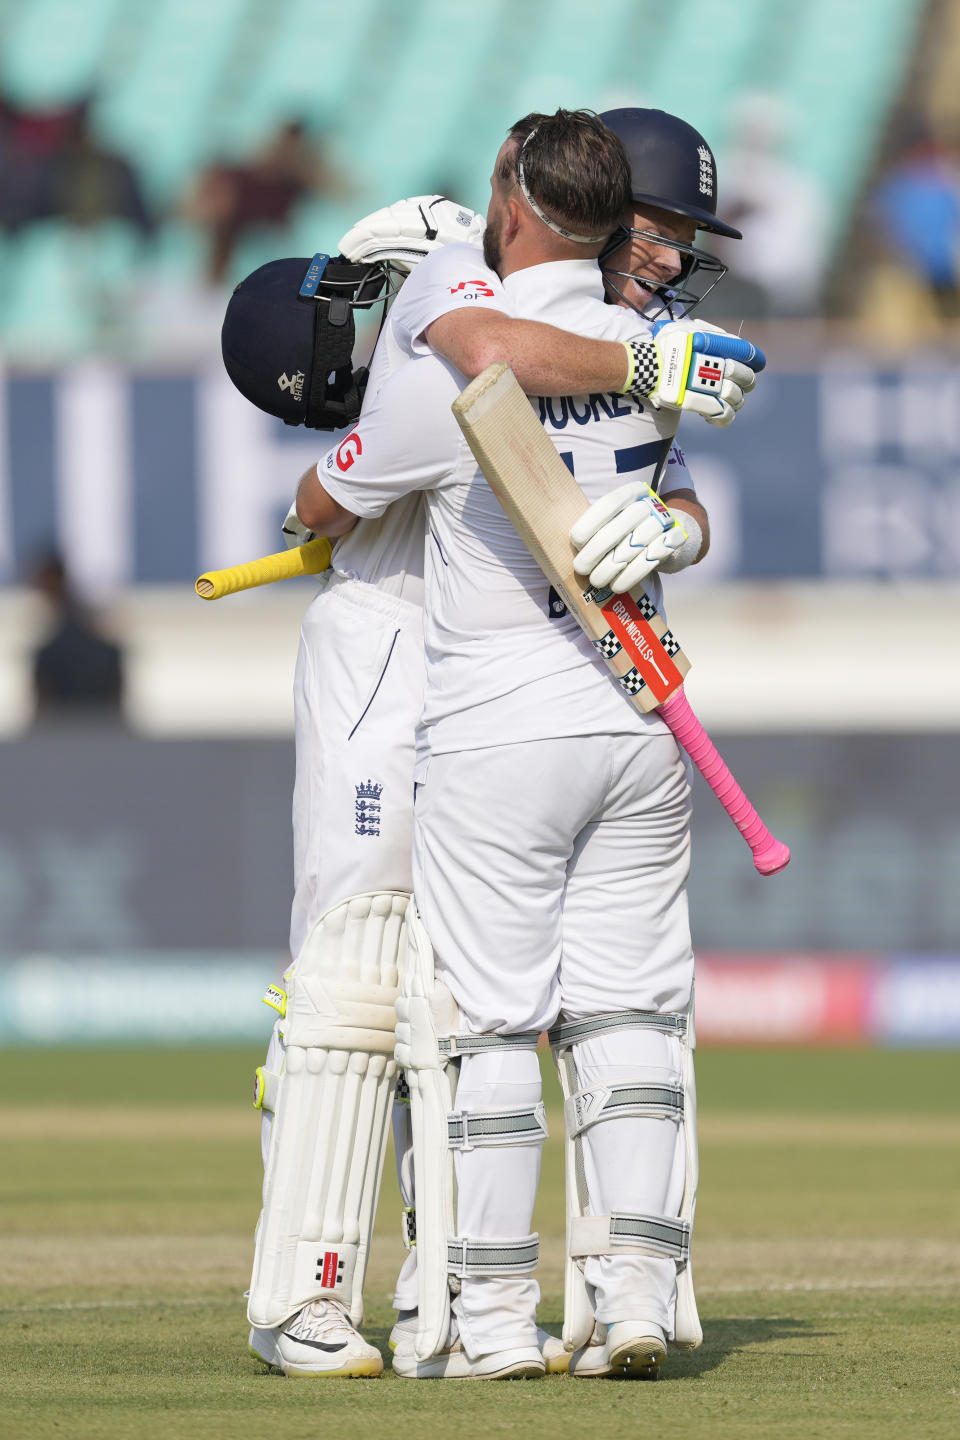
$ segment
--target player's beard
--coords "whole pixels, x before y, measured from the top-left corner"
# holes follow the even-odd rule
[[[493,219],[488,218],[483,237],[483,252],[484,260],[488,268],[499,274],[502,261],[502,253],[501,238],[502,226],[499,218]]]

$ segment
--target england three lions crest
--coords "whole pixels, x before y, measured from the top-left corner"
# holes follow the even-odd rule
[[[359,835],[379,836],[380,830],[381,805],[380,800],[383,789],[383,785],[369,779],[355,786],[356,797],[355,804],[355,833]]]

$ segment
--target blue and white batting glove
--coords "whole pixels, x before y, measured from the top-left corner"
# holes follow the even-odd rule
[[[451,242],[480,243],[485,226],[484,217],[439,194],[404,199],[374,212],[357,222],[339,241],[340,253],[355,263],[390,261],[397,268],[408,273],[429,252]]]
[[[697,413],[714,426],[726,427],[732,423],[746,396],[755,387],[757,374],[766,364],[764,353],[751,343],[703,321],[680,320],[657,323],[654,327],[652,340],[646,337],[624,342],[633,353],[633,364],[624,392],[646,397],[655,408]]]
[[[620,593],[630,590],[665,562],[670,562],[671,571],[682,568],[696,559],[703,538],[696,521],[684,512],[682,525],[679,513],[672,510],[642,481],[633,481],[611,492],[590,506],[570,530],[570,539],[577,553],[573,563],[576,573],[587,576],[594,587]],[[679,565],[685,546],[692,553]]]

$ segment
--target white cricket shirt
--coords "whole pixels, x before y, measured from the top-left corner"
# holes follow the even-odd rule
[[[430,353],[421,333],[439,316],[460,308],[509,310],[500,279],[485,264],[480,246],[453,243],[427,255],[405,281],[389,313],[373,357],[361,415],[361,424],[386,380],[414,355]],[[382,516],[365,519],[333,548],[332,568],[342,576],[378,586],[382,590],[416,604],[422,603],[425,515],[420,494],[414,493],[395,502]],[[336,431],[334,449],[348,431]]]
[[[402,496],[425,491],[429,526],[425,573],[426,595],[425,640],[427,667],[425,706],[418,739],[418,774],[422,777],[430,754],[550,737],[594,733],[664,731],[664,722],[631,706],[574,620],[552,603],[549,585],[487,486],[449,408],[465,382],[451,365],[431,353],[415,356],[390,375],[358,424],[317,466],[321,482],[337,502],[363,517],[376,517]],[[596,500],[634,474],[650,481],[669,452],[678,417],[626,396],[587,395],[532,402],[589,501]],[[511,313],[604,340],[635,336],[646,324],[634,312],[604,304],[601,274],[594,260],[544,263],[512,274],[502,283]],[[652,576],[647,588],[655,603],[661,604],[659,580]]]

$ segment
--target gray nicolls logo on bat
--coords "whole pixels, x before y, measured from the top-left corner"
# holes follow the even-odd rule
[[[369,779],[355,786],[356,795],[355,806],[355,834],[379,836],[381,809],[380,799],[383,789],[383,785]]]

